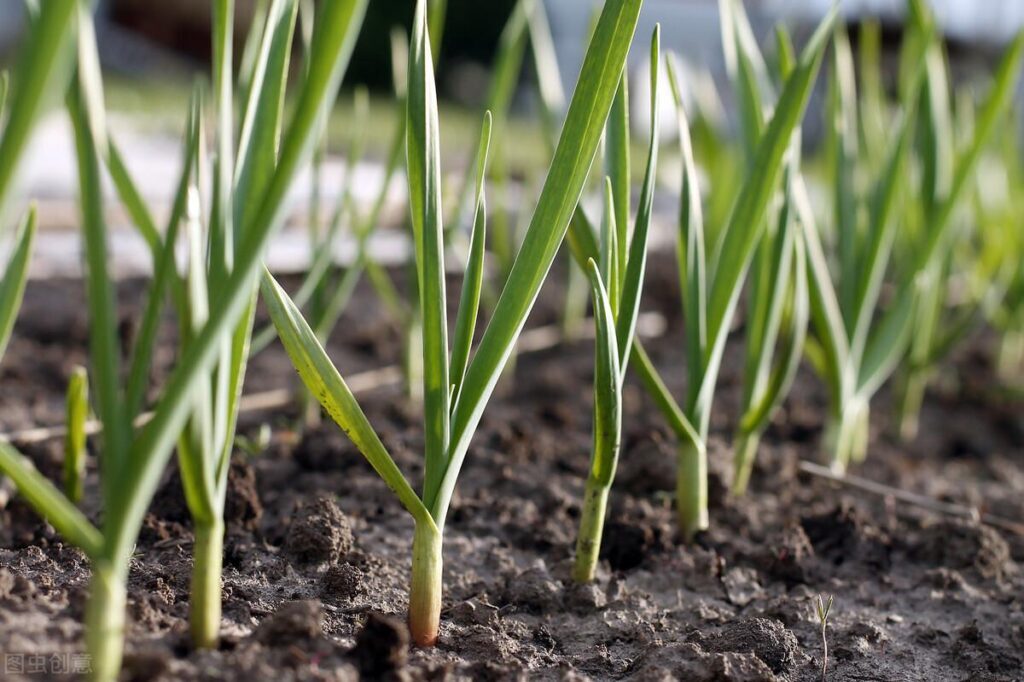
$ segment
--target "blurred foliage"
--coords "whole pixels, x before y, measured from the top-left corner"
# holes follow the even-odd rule
[[[492,0],[486,3],[475,0],[449,0],[437,77],[439,90],[444,93],[453,74],[453,68],[468,61],[488,65],[492,61],[499,36],[512,10],[515,0]],[[364,83],[375,89],[385,90],[390,87],[390,59],[388,37],[393,27],[401,24],[407,34],[413,18],[414,0],[390,0],[386,2],[370,4],[349,72],[349,83]]]

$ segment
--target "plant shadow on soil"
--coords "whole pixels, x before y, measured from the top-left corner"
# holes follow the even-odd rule
[[[568,577],[590,442],[591,346],[584,342],[521,356],[484,416],[460,480],[447,528],[441,641],[436,650],[410,650],[404,624],[412,522],[360,455],[331,422],[300,437],[289,429],[296,410],[244,416],[243,431],[269,421],[275,428],[271,449],[255,458],[237,453],[231,470],[225,547],[223,637],[218,650],[197,652],[188,645],[187,628],[191,525],[173,465],[148,515],[131,569],[125,679],[438,679],[821,680],[821,639],[813,605],[818,593],[836,596],[829,626],[829,680],[1020,680],[1024,663],[1023,538],[971,522],[941,518],[800,474],[799,459],[817,459],[826,393],[805,370],[765,437],[747,499],[726,496],[731,453],[727,442],[739,401],[742,350],[734,340],[725,359],[712,428],[711,529],[688,547],[675,538],[671,501],[675,458],[673,438],[635,381],[627,386],[624,442],[596,584],[574,587]],[[1024,405],[996,395],[984,337],[958,355],[926,402],[919,441],[903,446],[890,438],[890,397],[884,394],[875,407],[868,478],[1024,520]],[[0,486],[0,652],[78,652],[89,564],[31,512],[4,481]],[[87,325],[78,282],[31,282],[13,340],[0,371],[0,427],[5,431],[62,422],[63,387],[73,365],[87,360]],[[328,348],[344,374],[398,361],[398,333],[363,285]],[[396,386],[360,396],[366,412],[406,475],[417,484],[422,474],[419,415]],[[665,313],[669,333],[647,344],[677,396],[685,380],[674,266],[669,257],[654,255],[645,292],[645,307]],[[298,385],[284,352],[275,344],[251,363],[246,391]],[[529,324],[556,323],[564,270],[555,269]],[[60,476],[61,441],[24,448],[44,473]],[[123,319],[138,313],[139,281],[120,285]],[[91,465],[84,509],[96,519],[96,472]],[[157,359],[159,375],[174,361],[170,332]]]

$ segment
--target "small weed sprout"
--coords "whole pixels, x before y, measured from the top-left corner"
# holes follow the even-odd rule
[[[827,673],[828,661],[827,622],[833,603],[833,595],[828,596],[827,603],[819,593],[815,603],[815,609],[817,617],[819,621],[822,644],[822,663],[821,676],[822,682],[825,682]]]

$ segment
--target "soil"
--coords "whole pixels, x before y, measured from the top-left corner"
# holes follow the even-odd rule
[[[216,651],[192,651],[186,634],[192,534],[173,465],[146,521],[131,570],[125,679],[367,680],[821,680],[823,635],[813,607],[819,594],[836,599],[828,623],[828,680],[1024,680],[1024,536],[911,507],[800,473],[799,460],[818,460],[826,394],[818,380],[805,370],[764,439],[747,498],[726,495],[740,384],[741,348],[730,344],[716,404],[711,447],[711,529],[689,546],[678,541],[672,514],[675,442],[636,383],[628,384],[623,449],[596,583],[574,587],[569,572],[590,442],[591,347],[584,342],[522,356],[487,410],[464,468],[446,528],[444,598],[440,643],[432,650],[411,649],[404,623],[412,526],[409,517],[339,429],[329,423],[302,436],[293,430],[297,409],[244,417],[242,431],[255,434],[262,422],[275,427],[270,449],[255,456],[237,452],[231,471],[224,564],[223,639]],[[854,471],[886,484],[1024,520],[1024,407],[996,389],[987,339],[980,338],[943,367],[922,415],[921,437],[909,445],[892,439],[889,395],[874,404],[870,458]],[[44,654],[80,652],[89,565],[3,483],[0,487],[0,653]],[[0,370],[0,427],[5,431],[62,422],[62,391],[71,368],[87,356],[86,317],[79,282],[31,282],[16,333]],[[400,359],[399,333],[364,287],[330,340],[329,351],[345,374],[381,366]],[[420,481],[422,437],[417,410],[396,386],[361,395],[363,408],[409,479]],[[686,382],[672,259],[656,256],[651,263],[644,305],[667,315],[668,334],[647,344],[677,396]],[[277,344],[253,360],[247,391],[298,385]],[[529,324],[556,322],[562,276],[555,271]],[[46,475],[59,476],[60,440],[23,448]],[[136,281],[119,286],[124,320],[134,319],[143,287]],[[96,472],[91,461],[84,510],[98,519]],[[159,375],[174,361],[169,344],[157,357]]]

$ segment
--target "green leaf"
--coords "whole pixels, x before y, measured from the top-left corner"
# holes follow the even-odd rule
[[[575,210],[592,163],[626,58],[640,10],[641,0],[609,0],[605,5],[593,35],[550,169],[525,238],[464,381],[459,404],[453,416],[450,460],[433,511],[436,518],[445,518],[455,483],[474,431],[537,296]]]
[[[185,214],[188,190],[193,181],[192,174],[199,152],[199,124],[201,113],[201,104],[197,89],[193,94],[186,134],[183,143],[183,165],[164,240],[159,246],[154,266],[154,275],[149,290],[132,354],[125,393],[125,413],[131,421],[138,416],[142,408],[150,376],[152,358],[155,350],[166,291],[169,287],[180,284],[175,262],[175,248],[180,224]],[[183,323],[187,310],[183,286],[178,311]]]
[[[0,142],[0,215],[2,213],[18,162],[27,144],[33,127],[44,108],[53,103],[65,89],[73,65],[74,53],[73,43],[76,11],[80,0],[49,0],[41,6],[38,16],[32,22],[22,44],[22,48],[16,59],[10,91],[10,105]]]
[[[280,337],[293,363],[306,386],[357,447],[418,523],[433,523],[429,513],[397,466],[373,429],[355,398],[298,310],[268,271],[264,270],[261,282],[262,297]]]
[[[611,178],[605,175],[603,198],[603,209],[600,230],[600,263],[599,267],[603,278],[609,282],[608,297],[614,313],[617,309],[620,296],[619,256],[620,248],[618,241],[617,217],[615,207],[615,192]]]
[[[746,360],[744,376],[744,404],[748,405],[759,399],[766,389],[772,369],[773,358],[791,288],[791,275],[795,253],[796,229],[791,218],[790,184],[789,175],[796,165],[792,164],[786,174],[784,198],[773,229],[762,237],[751,271],[746,326]]]
[[[503,139],[508,114],[519,82],[528,36],[528,15],[533,12],[533,6],[543,4],[534,0],[517,0],[500,35],[494,60],[490,72],[490,81],[484,101],[484,110],[492,113],[494,135],[492,155],[498,161],[501,156],[498,145]],[[459,230],[469,202],[473,176],[467,172],[460,187],[450,228]],[[435,8],[435,0],[428,3],[432,12]],[[434,25],[431,21],[430,29],[433,36]]]
[[[545,139],[549,144],[552,154],[558,135],[560,117],[565,105],[565,95],[544,2],[534,2],[528,17],[529,35],[540,108],[540,115]]]
[[[605,141],[605,173],[609,180],[612,190],[611,194],[614,208],[614,220],[610,223],[616,229],[615,242],[618,254],[614,269],[617,274],[615,282],[608,281],[613,311],[618,311],[618,278],[626,269],[626,258],[628,253],[630,216],[631,212],[631,178],[628,87],[628,69],[623,69],[621,77],[606,124]]]
[[[214,397],[211,381],[198,381],[191,394],[192,414],[178,441],[179,467],[188,508],[198,523],[209,524],[217,519],[214,503],[216,486],[209,455],[214,451]],[[180,332],[184,338],[183,348],[186,352],[194,337],[202,331],[209,318],[205,237],[201,220],[202,210],[197,186],[190,184],[185,218],[188,255],[187,285],[189,318],[187,325],[183,324]]]
[[[635,225],[625,262],[625,272],[621,274],[621,301],[616,310],[616,334],[619,344],[619,364],[625,368],[630,355],[636,324],[640,309],[640,301],[646,267],[649,230],[653,211],[653,203],[656,181],[660,132],[659,118],[660,114],[659,84],[660,64],[660,25],[656,25],[651,39],[650,56],[650,113],[650,137],[647,160]],[[627,251],[625,243],[620,243],[620,251]]]
[[[669,58],[668,63],[669,80],[675,102],[678,131],[683,167],[679,222],[680,232],[677,239],[677,261],[686,333],[687,364],[691,378],[687,403],[692,403],[695,399],[700,384],[694,377],[699,376],[707,346],[707,289],[704,229],[699,178],[694,158],[689,125],[682,96],[681,83],[675,59]]]
[[[86,108],[78,84],[69,89],[68,104],[76,143],[85,256],[87,302],[90,321],[90,340],[91,370],[97,398],[97,413],[103,425],[104,454],[101,479],[108,493],[115,487],[116,472],[122,471],[127,458],[127,445],[130,434],[130,422],[126,419],[120,389],[120,365],[121,351],[117,328],[118,322],[112,278],[108,272],[107,229],[104,218],[99,149],[93,134],[100,125],[88,118],[97,112]]]
[[[701,387],[695,405],[703,405],[702,420],[706,420],[729,325],[736,307],[743,280],[755,247],[764,228],[764,219],[768,204],[777,186],[786,152],[805,109],[835,15],[834,8],[821,23],[803,52],[798,64],[782,92],[771,120],[759,144],[752,169],[748,174],[721,240],[711,279],[708,307],[708,347],[705,353],[704,371],[699,377]]]
[[[83,494],[87,450],[87,445],[86,423],[89,414],[88,389],[88,377],[85,367],[77,366],[73,370],[67,387],[65,404],[66,426],[63,468],[65,495],[72,504],[80,504]]]
[[[14,482],[20,494],[42,517],[46,519],[65,540],[80,549],[92,559],[100,558],[103,554],[104,541],[100,533],[78,509],[45,477],[38,471],[32,463],[7,442],[0,440],[0,471]]]
[[[258,55],[268,16],[269,0],[255,0],[251,16],[252,20],[244,44],[238,72],[237,93],[240,99],[247,99],[251,88],[252,79],[256,66]]]
[[[36,207],[32,205],[18,230],[13,251],[4,269],[3,275],[0,279],[0,361],[2,359],[8,343],[22,302],[27,279],[29,262],[37,224]]]
[[[429,31],[431,38],[431,51],[434,56],[435,64],[440,57],[443,35],[447,13],[447,0],[430,0],[428,16]]]
[[[906,352],[912,328],[911,322],[914,318],[914,300],[910,297],[900,297],[892,308],[885,313],[873,331],[865,346],[863,358],[857,380],[857,394],[864,396],[872,396],[896,368]]]
[[[1024,31],[1020,31],[1005,53],[995,74],[992,86],[980,110],[974,132],[966,150],[958,160],[949,193],[935,212],[931,228],[926,235],[924,244],[917,251],[916,270],[921,270],[934,256],[940,243],[948,231],[953,211],[974,173],[983,148],[992,135],[1010,101],[1017,83],[1024,51]]]
[[[853,335],[856,321],[856,298],[861,269],[857,203],[858,198],[854,181],[857,161],[858,137],[856,80],[852,53],[844,27],[838,26],[835,30],[829,107],[831,116],[829,124],[832,152],[832,180],[835,199],[833,203],[835,227],[838,237],[839,271],[839,297],[848,334]],[[883,190],[891,189],[894,197],[895,185],[886,185],[883,180],[878,187]],[[896,154],[892,158],[901,159],[901,155]]]
[[[766,384],[761,392],[759,402],[752,404],[740,422],[740,430],[749,433],[754,433],[765,427],[772,413],[784,396],[788,394],[796,375],[804,348],[810,312],[805,251],[802,239],[798,235],[792,242],[794,256],[788,279],[790,288],[788,300],[789,311],[782,322],[785,327],[775,355],[780,359],[773,364]]]
[[[781,21],[776,24],[775,29],[776,61],[777,74],[780,84],[783,84],[789,77],[796,64],[796,53],[793,45],[792,38],[785,24]]]
[[[863,256],[860,260],[860,272],[842,276],[851,279],[854,287],[854,296],[849,318],[853,324],[851,328],[851,352],[855,358],[861,357],[874,314],[889,258],[897,224],[894,213],[903,183],[905,163],[912,137],[914,112],[907,109],[896,132],[897,138],[890,145],[890,154],[882,174],[875,185],[870,210],[870,222]]]
[[[123,157],[108,130],[109,149],[106,159],[106,166],[122,204],[140,235],[146,242],[150,250],[152,266],[155,272],[162,250],[162,241],[154,219],[145,203],[124,162]]]
[[[808,343],[808,353],[828,385],[833,405],[839,405],[844,400],[853,379],[847,372],[850,356],[849,340],[843,320],[839,302],[828,267],[828,262],[821,244],[819,233],[802,176],[797,173],[793,179],[793,195],[791,199],[801,226],[806,255],[806,264],[809,286],[811,317],[818,337],[818,343]],[[821,353],[814,352],[820,347]]]
[[[423,376],[425,451],[424,503],[431,508],[434,490],[447,466],[450,423],[450,389],[443,231],[441,199],[440,139],[434,78],[426,16],[426,0],[420,0],[415,17],[409,59],[409,90],[406,132],[408,177],[423,329]]]
[[[289,63],[298,7],[296,0],[273,0],[253,73],[248,99],[243,108],[243,116],[239,139],[234,182],[234,221],[236,228],[248,226],[261,206],[259,197],[263,197],[273,175],[277,161],[283,116],[283,108]]]
[[[470,244],[469,257],[464,274],[451,354],[452,406],[457,404],[468,361],[477,321],[483,278],[487,211],[484,184],[491,131],[491,114],[486,112],[476,159],[476,194],[474,224]]]
[[[622,409],[621,380],[622,374],[618,360],[619,346],[615,330],[615,320],[599,269],[594,261],[590,259],[587,270],[593,292],[594,312],[596,329],[595,348],[594,403],[594,435],[590,479],[603,486],[610,485],[614,476],[621,438],[621,417]]]
[[[214,288],[219,287],[226,277],[227,272],[233,267],[235,240],[232,211],[234,156],[233,152],[235,123],[234,116],[233,69],[235,0],[213,0],[212,5],[212,45],[213,99],[216,110],[216,150],[209,227],[209,281]]]
[[[175,441],[189,414],[189,397],[198,381],[202,381],[216,361],[225,334],[230,334],[250,303],[252,286],[264,247],[271,233],[281,224],[285,209],[283,200],[298,170],[309,158],[325,109],[325,102],[334,97],[348,62],[368,0],[337,0],[323,6],[321,20],[317,22],[313,43],[310,71],[302,86],[274,174],[266,190],[256,201],[261,205],[252,220],[244,225],[234,267],[224,286],[214,293],[209,321],[175,366],[152,418],[132,445],[133,455],[121,477],[122,484],[134,494],[116,501],[107,512],[114,526],[110,541],[119,552],[127,552],[132,545]]]
[[[734,86],[739,104],[742,137],[748,162],[753,162],[756,147],[762,133],[765,115],[763,91],[767,86],[768,81],[767,68],[751,28],[742,2],[738,0],[719,0],[723,44],[725,48],[728,75]]]

